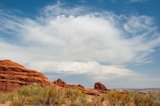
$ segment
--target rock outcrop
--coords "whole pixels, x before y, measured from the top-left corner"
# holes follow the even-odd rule
[[[68,86],[67,83],[60,79],[55,80],[57,81],[51,82],[54,84],[61,87],[67,87]]]
[[[12,61],[8,60],[0,60],[0,91],[11,91],[16,89],[24,85],[29,85],[27,84],[35,83],[39,84],[43,86],[54,86],[54,84],[48,81],[48,79],[41,73],[34,70],[28,69],[21,65]]]
[[[57,81],[51,82],[54,84],[60,87],[69,88],[77,88],[84,89],[84,86],[80,85],[81,84],[76,85],[72,84],[71,86],[71,84],[67,84],[67,83],[60,79],[55,80]]]
[[[94,86],[95,91],[96,90],[105,91],[109,90],[106,88],[106,86],[99,82],[96,82]]]
[[[55,80],[57,81],[51,82],[54,84],[60,87],[62,87],[62,89],[71,88],[77,88],[83,90],[86,94],[93,95],[99,95],[101,92],[99,90],[90,88],[86,88],[82,85],[78,84],[68,84],[62,80],[60,79]]]

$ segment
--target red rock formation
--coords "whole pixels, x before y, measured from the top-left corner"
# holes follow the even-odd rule
[[[51,82],[54,84],[60,87],[69,88],[78,88],[83,89],[85,88],[81,85],[80,84],[76,85],[67,84],[67,83],[60,79],[55,80],[57,81]]]
[[[67,87],[67,83],[60,79],[55,80],[57,81],[51,82],[58,86],[63,87]]]
[[[60,79],[57,80],[53,82],[52,83],[60,87],[63,87],[60,89],[64,89],[63,90],[67,88],[77,88],[83,90],[84,90],[85,93],[91,95],[97,95],[101,93],[102,92],[100,92],[97,90],[86,88],[83,86],[79,84],[78,85],[72,84],[68,84],[62,80]]]
[[[62,87],[63,90],[67,88],[77,88],[83,90],[84,90],[85,93],[91,95],[99,95],[101,92],[98,90],[87,88],[86,88],[83,86],[79,84],[77,85],[72,84],[71,86],[71,84],[67,84],[67,83],[60,79],[57,80],[53,82],[52,83],[60,87]]]
[[[25,67],[21,65],[10,60],[4,59],[5,60],[0,60],[0,66],[6,67],[4,66],[8,67],[21,68],[25,68]]]
[[[3,91],[11,91],[16,89],[24,85],[29,85],[27,84],[35,83],[39,84],[43,86],[54,86],[54,84],[48,81],[48,80],[42,73],[36,72],[38,71],[28,69],[21,65],[16,63],[9,60],[0,60],[0,90]]]
[[[63,90],[67,88],[78,88],[82,90],[84,90],[85,93],[91,95],[100,95],[98,94],[103,93],[103,91],[109,90],[106,88],[106,87],[99,82],[95,83],[95,85],[94,89],[90,88],[86,88],[83,86],[79,84],[77,85],[74,84],[70,85],[72,84],[67,84],[67,83],[60,79],[57,80],[53,82],[52,83],[60,87],[62,87]]]
[[[108,89],[104,86],[106,85],[101,84],[103,83],[97,82],[96,82],[94,86],[95,91],[96,90],[107,91]]]
[[[83,90],[88,94],[93,95],[97,95],[101,93],[102,91],[106,91],[107,89],[106,87],[99,82],[95,83],[94,88],[94,89],[85,88],[84,86],[77,84],[79,85],[74,85],[68,84],[63,81],[60,79],[57,80],[53,82],[49,82],[49,80],[41,73],[34,70],[28,69],[21,65],[12,61],[8,60],[0,60],[0,91],[11,91],[16,89],[22,86],[27,85],[32,83],[36,83],[43,86],[53,86],[60,89],[65,90],[67,88],[79,88]]]

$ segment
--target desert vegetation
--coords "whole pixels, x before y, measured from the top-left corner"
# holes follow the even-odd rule
[[[149,93],[133,92],[134,91],[130,92],[124,93],[117,92],[113,90],[107,91],[98,95],[89,95],[85,93],[86,92],[82,90],[77,88],[68,88],[64,90],[59,89],[52,87],[43,87],[36,84],[32,84],[30,85],[24,86],[19,89],[16,90],[11,92],[0,92],[0,100],[1,104],[5,104],[8,103],[8,105],[13,106],[29,106],[27,105],[36,106],[160,106],[160,95],[159,93],[147,92]]]

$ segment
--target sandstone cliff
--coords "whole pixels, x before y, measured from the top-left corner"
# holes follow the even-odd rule
[[[20,87],[20,86],[27,85],[32,83],[36,83],[41,85],[44,86],[54,86],[54,84],[48,81],[48,79],[41,73],[34,70],[28,69],[21,65],[10,60],[0,60],[0,90],[5,91],[11,91]]]

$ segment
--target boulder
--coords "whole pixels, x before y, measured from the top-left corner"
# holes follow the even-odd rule
[[[94,86],[95,91],[96,90],[107,91],[108,89],[107,90],[106,86],[99,82],[96,82]]]

